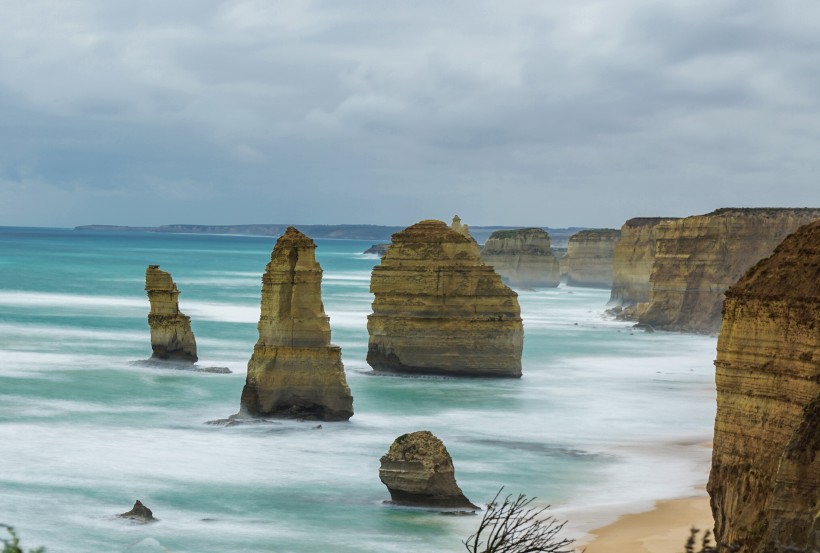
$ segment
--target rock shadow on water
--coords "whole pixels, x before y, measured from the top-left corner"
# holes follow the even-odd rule
[[[232,371],[227,367],[202,367],[188,362],[171,360],[162,360],[154,358],[148,358],[150,359],[133,361],[130,364],[134,366],[144,367],[157,369],[161,369],[214,374],[232,374]]]

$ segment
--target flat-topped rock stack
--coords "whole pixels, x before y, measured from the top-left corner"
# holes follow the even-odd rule
[[[145,287],[150,305],[150,311],[148,317],[151,335],[152,359],[194,363],[198,360],[196,342],[190,323],[190,318],[179,311],[178,300],[179,292],[170,274],[160,269],[158,265],[149,265],[146,271],[146,283]]]
[[[321,297],[322,270],[315,258],[315,242],[292,226],[277,241],[262,279],[261,317],[258,325],[259,337],[248,365],[248,373],[241,399],[241,414],[323,420],[348,420],[353,414],[351,393],[346,381],[339,347],[331,345],[329,319],[325,313]]]
[[[570,237],[566,255],[560,259],[562,276],[568,285],[574,286],[596,288],[611,288],[613,280],[613,254],[615,245],[620,236],[620,231],[616,229],[587,229],[579,232]]]
[[[819,551],[820,544],[820,225],[819,221],[802,227],[783,241],[770,257],[760,262],[726,292],[723,320],[718,340],[716,366],[717,401],[712,466],[708,487],[716,525],[715,534],[718,543],[740,545],[739,553],[762,553],[772,551]]]
[[[390,248],[372,273],[370,290],[374,295],[373,312],[368,318],[369,339],[367,361],[376,370],[454,375],[520,377],[523,342],[523,328],[517,296],[491,267],[481,261],[479,247],[461,225],[458,232],[439,220],[425,220],[394,234]]]
[[[657,228],[655,259],[650,279],[649,299],[638,320],[657,329],[706,333],[716,333],[720,329],[722,304],[725,291],[758,261],[770,255],[776,246],[788,235],[801,226],[820,218],[820,209],[760,208],[724,208],[711,213],[660,223]]]
[[[495,269],[506,283],[513,287],[528,288],[558,287],[560,281],[560,270],[558,260],[552,252],[549,234],[541,228],[526,228],[513,230],[502,230],[493,232],[482,248],[481,259]]]

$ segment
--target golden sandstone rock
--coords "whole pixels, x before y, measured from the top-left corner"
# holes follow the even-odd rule
[[[496,231],[491,234],[481,251],[481,259],[495,269],[506,283],[513,287],[531,288],[546,287],[557,287],[560,282],[560,273],[559,264],[551,249],[549,234],[541,228],[526,228],[522,229]]]
[[[368,318],[369,339],[367,361],[374,369],[417,373],[431,373],[461,375],[520,377],[523,342],[523,327],[516,293],[506,286],[491,267],[481,262],[479,248],[473,239],[436,220],[424,220],[393,235],[391,245],[378,266],[374,267],[370,289],[375,296],[372,313]]]
[[[258,325],[259,337],[248,365],[247,379],[241,397],[241,413],[256,416],[271,416],[325,420],[347,420],[353,415],[351,394],[345,378],[340,348],[330,344],[329,318],[325,314],[321,298],[322,269],[315,258],[315,242],[294,228],[290,226],[277,241],[262,279],[263,283],[260,320]]]
[[[452,458],[443,443],[429,431],[418,431],[400,436],[391,444],[388,452],[380,460],[379,478],[389,490],[393,502],[401,504],[432,507],[477,509],[464,495],[455,480]]]
[[[151,342],[153,353],[152,358],[166,360],[181,361],[193,363],[197,362],[197,351],[195,339],[190,324],[190,318],[179,311],[178,302],[179,292],[170,274],[159,269],[159,265],[149,265],[146,271],[146,284],[145,289],[149,298],[150,310],[148,317],[151,334]]]
[[[676,220],[675,218],[634,218],[627,221],[621,228],[620,237],[614,248],[613,257],[613,279],[610,304],[623,307],[626,313],[622,318],[634,320],[640,312],[641,304],[647,304],[649,297],[649,282],[655,258],[658,229],[661,223]]]
[[[661,223],[657,230],[655,261],[650,279],[650,288],[648,304],[639,317],[640,322],[660,329],[708,333],[719,331],[721,320],[721,307],[725,291],[759,260],[769,255],[784,238],[800,226],[820,218],[820,209],[742,209],[726,208],[707,214]]]
[[[716,368],[717,401],[712,468],[708,485],[718,541],[741,546],[740,553],[764,553],[771,544],[796,545],[799,551],[817,551],[820,547],[820,348],[820,225],[820,220],[801,228],[784,240],[771,257],[760,262],[726,292],[722,327],[719,335]]]
[[[579,232],[570,237],[566,254],[561,260],[561,271],[568,285],[595,288],[611,288],[613,279],[612,272],[614,247],[620,235],[620,231],[615,229],[592,229]]]

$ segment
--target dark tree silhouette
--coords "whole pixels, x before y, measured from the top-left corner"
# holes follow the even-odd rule
[[[530,507],[535,499],[520,493],[514,500],[509,494],[499,503],[502,487],[489,504],[476,532],[463,542],[469,553],[572,553],[573,550],[568,548],[575,540],[558,537],[566,522],[560,522],[552,516],[540,516],[551,506],[541,507]]]

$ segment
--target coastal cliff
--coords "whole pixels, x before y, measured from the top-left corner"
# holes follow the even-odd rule
[[[634,320],[640,313],[640,306],[649,301],[649,283],[655,258],[658,229],[661,223],[677,220],[675,218],[631,218],[621,227],[619,239],[614,247],[612,264],[613,278],[610,304],[622,307],[624,311],[622,318]]]
[[[321,293],[322,270],[315,258],[315,242],[292,226],[277,241],[263,277],[260,321],[258,325],[259,337],[248,365],[248,374],[241,398],[241,413],[256,416],[271,416],[325,420],[347,420],[353,415],[351,394],[345,378],[340,348],[330,344],[330,325],[322,304]]]
[[[657,228],[655,260],[650,278],[649,300],[638,319],[641,324],[646,324],[658,329],[706,333],[716,333],[721,323],[721,307],[725,291],[759,260],[767,257],[784,238],[799,227],[820,218],[820,209],[742,209],[726,208],[708,214],[660,223]]]
[[[560,272],[559,263],[551,249],[549,233],[540,228],[524,228],[526,229],[496,231],[490,236],[481,251],[481,259],[495,269],[506,283],[511,286],[524,288],[557,287],[560,282]]]
[[[415,373],[431,373],[459,375],[520,377],[523,342],[523,327],[516,293],[504,284],[498,274],[480,259],[479,247],[469,235],[453,230],[442,221],[424,220],[394,235],[387,253],[373,270],[370,289],[374,295],[373,312],[368,318],[369,339],[367,361],[374,369]]]
[[[739,553],[761,553],[780,550],[777,546],[796,546],[799,551],[817,550],[820,546],[820,377],[820,225],[819,221],[803,227],[785,239],[770,257],[760,262],[726,292],[722,327],[718,340],[716,366],[717,401],[712,468],[708,485],[715,522],[715,535],[719,542],[740,545]]]
[[[568,285],[595,288],[611,288],[613,277],[613,252],[620,235],[620,231],[615,229],[592,229],[580,231],[569,238],[566,256],[560,259],[563,278]]]
[[[152,358],[157,359],[195,363],[198,359],[195,339],[190,324],[190,318],[179,311],[178,302],[179,291],[170,274],[159,269],[159,265],[149,265],[146,271],[146,282],[145,287],[150,305],[148,320],[151,334]]]

